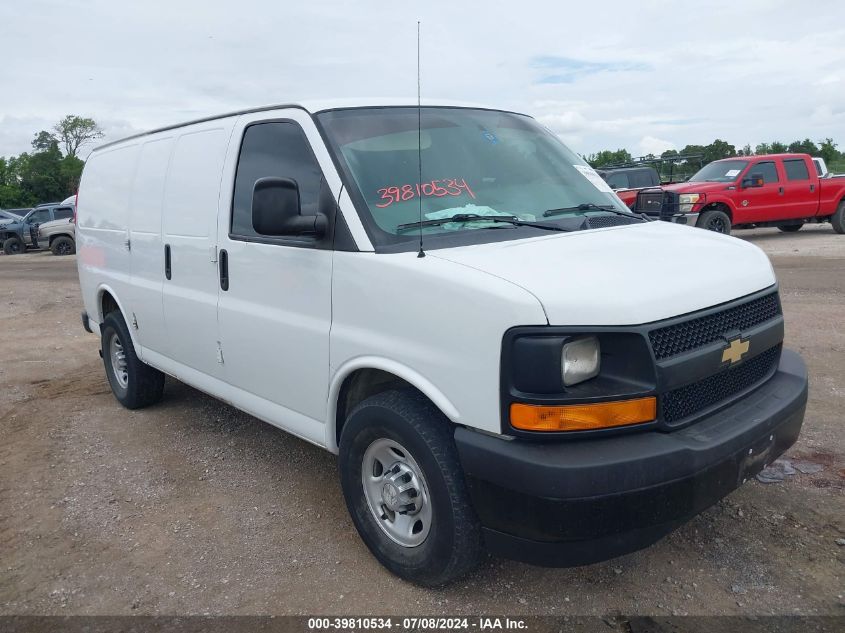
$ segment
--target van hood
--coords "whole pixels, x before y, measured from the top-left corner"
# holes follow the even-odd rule
[[[544,309],[551,325],[637,325],[677,316],[730,301],[776,284],[774,272],[766,255],[757,247],[739,239],[700,229],[658,221],[641,224],[550,235],[536,238],[429,251],[428,255],[480,270],[520,286],[535,296]]]

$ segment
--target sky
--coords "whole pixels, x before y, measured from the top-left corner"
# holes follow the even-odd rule
[[[693,2],[647,0],[476,2],[429,0],[425,2],[234,0],[4,0],[0,5],[0,37],[5,54],[0,69],[0,157],[27,151],[34,135],[70,113],[95,118],[111,141],[150,128],[249,107],[309,99],[416,96],[416,28],[421,20],[421,81],[423,97],[464,101],[529,113],[557,133],[575,151],[584,155],[603,149],[627,148],[634,156],[723,139],[740,147],[765,141],[831,137],[845,150],[845,2],[820,0],[811,3],[775,0],[700,0]]]

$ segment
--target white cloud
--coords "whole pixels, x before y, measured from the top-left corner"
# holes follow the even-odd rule
[[[638,3],[632,12],[630,0],[609,0],[601,5],[528,0],[502,20],[503,7],[483,11],[478,4],[436,0],[415,4],[360,0],[353,9],[339,0],[317,2],[252,0],[241,18],[233,17],[232,4],[221,0],[147,0],[141,4],[106,0],[35,0],[0,3],[0,36],[13,61],[0,67],[0,156],[27,150],[32,136],[70,112],[96,118],[112,138],[132,131],[245,107],[317,97],[416,96],[416,20],[422,20],[422,94],[487,104],[533,113],[581,153],[625,147],[637,154],[649,137],[678,147],[722,138],[738,146],[763,140],[832,137],[845,146],[845,120],[837,109],[843,101],[842,70],[845,65],[845,3],[821,0],[809,11],[804,4],[783,0],[702,0],[695,10],[666,11],[665,2]],[[32,33],[63,33],[72,38],[62,45],[35,45]],[[625,21],[608,28],[608,16],[622,16]],[[537,59],[567,70],[537,68]],[[563,83],[541,83],[556,72]]]
[[[587,118],[580,113],[575,111],[570,110],[557,113],[537,116],[537,120],[554,132],[563,134],[577,132],[587,129],[589,125]]]
[[[677,149],[674,143],[652,136],[644,136],[639,142],[639,150],[642,155],[653,154],[658,156],[663,152],[672,149]]]

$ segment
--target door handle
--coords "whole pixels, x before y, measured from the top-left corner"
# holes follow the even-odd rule
[[[169,244],[165,244],[164,249],[164,260],[165,276],[167,280],[170,280],[172,275],[171,266],[171,248]]]
[[[219,251],[218,262],[220,282],[220,286],[223,291],[227,291],[229,288],[228,256],[227,250],[223,249]]]
[[[781,185],[778,190],[779,195],[783,195],[784,193],[784,189]]]
[[[814,184],[810,184],[810,190],[812,193],[815,189],[815,185]]]

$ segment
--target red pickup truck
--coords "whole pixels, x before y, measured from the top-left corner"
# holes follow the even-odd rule
[[[685,182],[639,192],[634,209],[665,220],[696,226],[728,234],[732,227],[741,228],[775,226],[784,231],[791,232],[799,230],[805,223],[830,222],[837,233],[845,234],[845,177],[819,174],[811,156],[804,154],[776,154],[723,159],[710,163]]]

